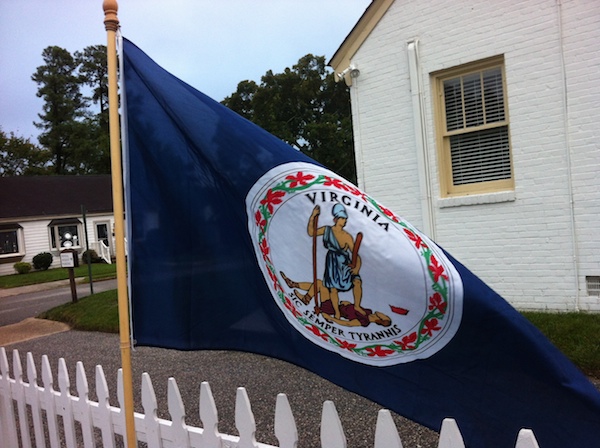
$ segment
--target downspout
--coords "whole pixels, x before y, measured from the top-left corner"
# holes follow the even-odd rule
[[[362,148],[360,111],[358,89],[358,78],[353,78],[350,88],[351,106],[353,122],[352,125],[354,145],[356,169],[357,173],[357,184],[363,191],[368,192],[366,182],[365,175],[364,160]]]
[[[564,50],[564,41],[562,23],[562,5],[561,0],[556,0],[559,44],[560,46],[559,50],[561,69],[563,104],[563,118],[565,138],[565,153],[569,202],[571,232],[572,254],[572,260],[575,277],[575,301],[574,305],[575,311],[580,311],[580,285],[578,255],[578,241],[575,224],[575,213],[572,174],[571,145],[568,103],[568,88]]]
[[[435,216],[431,191],[431,180],[428,154],[426,121],[424,111],[424,99],[418,47],[418,38],[407,42],[407,48],[409,72],[413,112],[413,118],[415,141],[416,145],[419,180],[421,209],[423,222],[423,232],[433,240],[436,240]]]

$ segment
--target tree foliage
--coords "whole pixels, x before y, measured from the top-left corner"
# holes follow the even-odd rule
[[[33,124],[41,130],[38,140],[41,146],[51,154],[50,165],[53,174],[98,174],[110,172],[110,162],[108,138],[108,125],[106,47],[98,45],[85,48],[82,52],[77,52],[73,55],[63,48],[55,46],[47,47],[42,54],[44,64],[38,67],[32,78],[38,85],[37,96],[44,100],[43,111],[39,115],[40,121]],[[99,112],[95,113],[89,108],[91,104],[98,104]],[[86,89],[90,92],[90,97],[84,94]]]
[[[48,167],[51,157],[50,152],[35,145],[28,139],[14,135],[12,132],[8,135],[0,129],[0,176],[33,175],[48,174]]]
[[[104,45],[88,46],[81,52],[75,52],[75,58],[79,66],[79,75],[81,83],[91,89],[92,97],[86,98],[99,106],[99,114],[98,119],[101,125],[108,125],[108,72],[106,48]]]
[[[110,159],[108,95],[108,72],[106,47],[101,45],[87,47],[81,52],[76,52],[75,57],[79,65],[79,74],[81,83],[91,89],[91,96],[86,99],[99,106],[99,113],[84,119],[84,135],[81,141],[80,150],[85,157],[80,160],[85,163],[79,168],[88,173],[110,173]]]
[[[38,85],[37,95],[44,100],[43,110],[35,124],[41,131],[38,146],[22,138],[1,133],[0,140],[3,158],[0,175],[43,174],[98,174],[110,172],[110,162],[108,128],[108,98],[106,47],[98,44],[72,54],[57,46],[47,47],[42,54],[44,64],[38,67],[32,78]],[[344,83],[336,83],[332,73],[326,66],[324,57],[308,54],[300,59],[296,65],[276,74],[269,70],[261,79],[260,85],[253,81],[243,81],[238,84],[236,92],[222,101],[232,109],[349,180],[356,182],[356,174],[353,150],[349,91]]]
[[[332,72],[326,68],[325,57],[308,54],[298,61],[291,69],[287,67],[282,73],[274,74],[270,69],[261,79],[261,84],[247,80],[239,83],[236,92],[223,100],[223,104],[349,180],[356,182],[356,174],[352,138],[350,100],[348,87],[342,82],[336,83]]]
[[[32,78],[39,86],[37,96],[44,99],[43,112],[38,115],[41,121],[34,123],[42,132],[38,139],[41,144],[52,152],[54,169],[56,174],[64,174],[70,170],[76,149],[74,134],[79,119],[85,115],[85,109],[87,105],[80,90],[80,83],[76,72],[77,64],[74,58],[67,50],[56,46],[45,48],[42,54],[45,64],[37,68]]]

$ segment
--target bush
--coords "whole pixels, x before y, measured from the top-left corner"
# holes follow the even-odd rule
[[[103,261],[98,255],[96,251],[92,249],[90,249],[83,252],[81,258],[82,258],[82,262],[83,264],[87,264],[88,260],[88,252],[90,256],[90,262],[93,263],[99,263]]]
[[[30,272],[32,268],[31,264],[27,262],[18,262],[14,264],[14,268],[17,272],[19,274],[26,274]]]
[[[53,255],[48,252],[42,252],[33,257],[33,267],[37,270],[47,270],[52,263],[53,259]]]

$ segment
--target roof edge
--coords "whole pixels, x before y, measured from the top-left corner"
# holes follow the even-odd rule
[[[332,67],[335,73],[341,72],[350,65],[351,60],[375,27],[393,3],[395,0],[373,0],[356,24],[333,55],[328,65]],[[352,85],[352,79],[349,75],[345,75],[344,78],[348,86]],[[335,76],[337,82],[340,78]]]
[[[38,215],[26,216],[19,216],[0,218],[0,226],[10,223],[17,223],[21,224],[26,223],[42,221],[47,221],[49,222],[53,220],[77,217],[82,219],[82,214],[78,213],[65,213],[61,214]],[[88,220],[93,218],[104,217],[111,217],[114,215],[111,209],[110,211],[98,211],[92,212],[86,211],[86,216]]]

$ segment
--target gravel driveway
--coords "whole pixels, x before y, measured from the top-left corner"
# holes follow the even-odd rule
[[[299,448],[320,446],[320,423],[322,404],[325,400],[332,400],[335,404],[344,428],[349,447],[373,447],[376,421],[380,406],[362,397],[347,391],[312,373],[285,362],[253,354],[223,351],[196,351],[188,352],[146,347],[139,347],[132,354],[135,407],[136,412],[143,412],[139,390],[143,371],[150,374],[159,405],[159,417],[168,419],[167,406],[167,381],[170,376],[176,378],[188,415],[185,423],[195,426],[202,426],[197,413],[200,382],[209,381],[220,418],[219,432],[236,435],[234,407],[237,387],[242,386],[246,388],[255,417],[257,429],[256,436],[257,441],[274,445],[278,444],[273,432],[275,402],[278,393],[286,393],[295,417],[299,435]],[[72,393],[75,394],[75,368],[77,361],[82,361],[87,372],[91,399],[96,401],[94,373],[96,364],[102,365],[109,387],[112,405],[116,406],[116,379],[120,361],[119,339],[117,335],[76,331],[69,331],[5,346],[11,364],[12,350],[19,349],[24,370],[27,352],[32,352],[40,376],[42,355],[47,354],[55,376],[59,358],[64,358],[70,374]],[[401,417],[393,414],[405,448],[437,448],[438,434]]]

